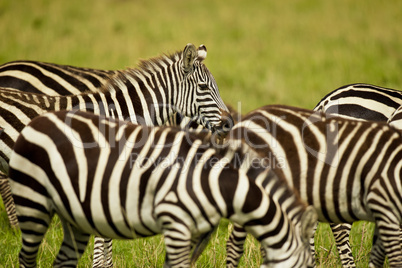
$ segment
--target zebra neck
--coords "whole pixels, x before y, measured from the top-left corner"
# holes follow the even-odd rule
[[[128,116],[132,122],[148,125],[164,125],[177,109],[182,114],[182,109],[178,108],[177,100],[180,92],[180,88],[172,88],[172,83],[167,80],[168,74],[164,68],[157,68],[155,67],[150,70],[127,70],[122,72],[111,80],[109,82],[101,93],[107,98],[114,99],[118,99],[118,103],[125,103],[128,111],[123,116],[126,121]],[[176,77],[176,85],[181,82],[177,80],[182,78]]]
[[[55,105],[55,110],[78,110],[91,112],[122,120],[129,121],[134,123],[148,125],[148,126],[161,125],[168,121],[169,116],[173,116],[174,110],[168,105],[164,105],[160,98],[156,98],[146,90],[141,90],[140,86],[127,82],[125,84],[125,88],[119,87],[114,88],[107,91],[68,96],[47,97],[43,96],[45,102],[48,100]]]

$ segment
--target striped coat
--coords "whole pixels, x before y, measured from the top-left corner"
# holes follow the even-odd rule
[[[97,93],[90,93],[71,96],[48,96],[26,93],[16,92],[4,89],[0,91],[0,125],[4,130],[0,138],[0,157],[2,161],[2,170],[7,172],[7,162],[16,138],[23,127],[34,117],[47,111],[78,109],[106,115],[115,118],[148,125],[162,125],[176,112],[191,117],[199,115],[197,122],[212,130],[221,133],[226,133],[233,124],[232,119],[225,105],[220,97],[216,83],[209,71],[202,62],[206,56],[206,49],[202,45],[197,51],[192,44],[187,46],[184,51],[167,56],[167,55],[141,62],[139,68],[122,71]]]
[[[401,185],[402,165],[402,134],[385,123],[376,123],[344,119],[298,108],[282,106],[266,106],[249,113],[232,129],[230,139],[242,140],[259,152],[278,176],[286,179],[290,185],[296,189],[303,200],[314,206],[319,216],[319,221],[338,223],[350,223],[361,220],[372,221],[376,223],[376,231],[379,237],[374,246],[371,263],[378,266],[382,266],[384,255],[388,256],[391,267],[399,267],[402,263],[402,253],[399,244],[399,227],[401,223],[402,209],[402,189]]]
[[[307,243],[316,219],[314,212],[306,207],[292,191],[268,169],[260,173],[256,180],[248,178],[244,170],[236,168],[211,148],[203,146],[201,140],[177,128],[153,128],[135,125],[83,112],[68,112],[64,111],[38,116],[21,133],[10,161],[10,178],[23,238],[23,246],[20,253],[20,263],[28,267],[34,266],[35,258],[40,242],[49,224],[53,213],[57,213],[61,219],[65,234],[63,244],[55,261],[55,266],[74,265],[84,250],[90,233],[113,238],[128,239],[163,233],[167,252],[166,262],[173,267],[187,267],[190,263],[189,253],[193,241],[214,228],[224,216],[242,226],[262,243],[268,267],[308,267],[312,261]]]
[[[45,94],[50,96],[67,95],[76,95],[85,92],[96,92],[104,85],[105,85],[112,76],[118,73],[118,71],[93,69],[44,62],[34,61],[20,60],[6,63],[0,66],[0,87],[13,90],[17,90],[27,92]]]

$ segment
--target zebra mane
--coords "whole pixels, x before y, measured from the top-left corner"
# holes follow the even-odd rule
[[[172,54],[163,54],[152,58],[146,59],[141,59],[135,68],[129,68],[121,70],[116,71],[116,73],[110,77],[109,81],[103,86],[98,90],[103,93],[115,91],[116,87],[119,88],[124,88],[123,83],[129,79],[127,78],[136,79],[142,77],[147,77],[164,68],[164,64],[169,66],[182,59],[182,51],[177,51]]]

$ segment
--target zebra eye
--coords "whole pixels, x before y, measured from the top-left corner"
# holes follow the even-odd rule
[[[208,87],[209,86],[205,83],[199,83],[198,86],[202,89],[207,89]]]

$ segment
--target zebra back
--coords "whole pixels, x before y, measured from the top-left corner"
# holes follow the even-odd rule
[[[355,84],[345,85],[329,93],[318,103],[314,109],[316,111],[320,111],[326,113],[332,113],[342,115],[350,118],[386,122],[391,115],[402,103],[402,92],[398,90],[371,85],[369,84],[357,83]]]
[[[65,232],[72,226],[74,235],[66,236],[63,245],[69,245],[71,237],[78,237],[77,250],[80,256],[88,240],[84,234],[94,234],[107,237],[128,239],[163,233],[169,261],[172,266],[189,264],[190,240],[213,229],[222,217],[226,217],[243,226],[261,242],[266,254],[266,262],[274,267],[304,267],[313,264],[307,243],[316,219],[314,211],[309,208],[268,168],[255,179],[250,179],[244,170],[235,168],[213,149],[202,145],[202,141],[195,136],[177,128],[140,126],[88,113],[63,111],[43,115],[36,118],[21,132],[10,161],[10,180],[19,219],[28,219],[20,222],[23,239],[23,247],[20,254],[20,263],[32,265],[40,242],[49,224],[53,210],[59,215]],[[65,265],[59,254],[55,264]],[[72,255],[62,245],[61,254]],[[36,194],[27,195],[28,191]]]
[[[0,87],[19,91],[43,94],[52,96],[63,95],[74,95],[86,92],[96,92],[107,82],[110,77],[117,73],[117,71],[86,68],[36,61],[19,60],[6,63],[0,66]]]
[[[389,118],[387,122],[389,125],[399,130],[402,130],[402,106],[399,107],[399,108],[394,111],[394,112]]]

